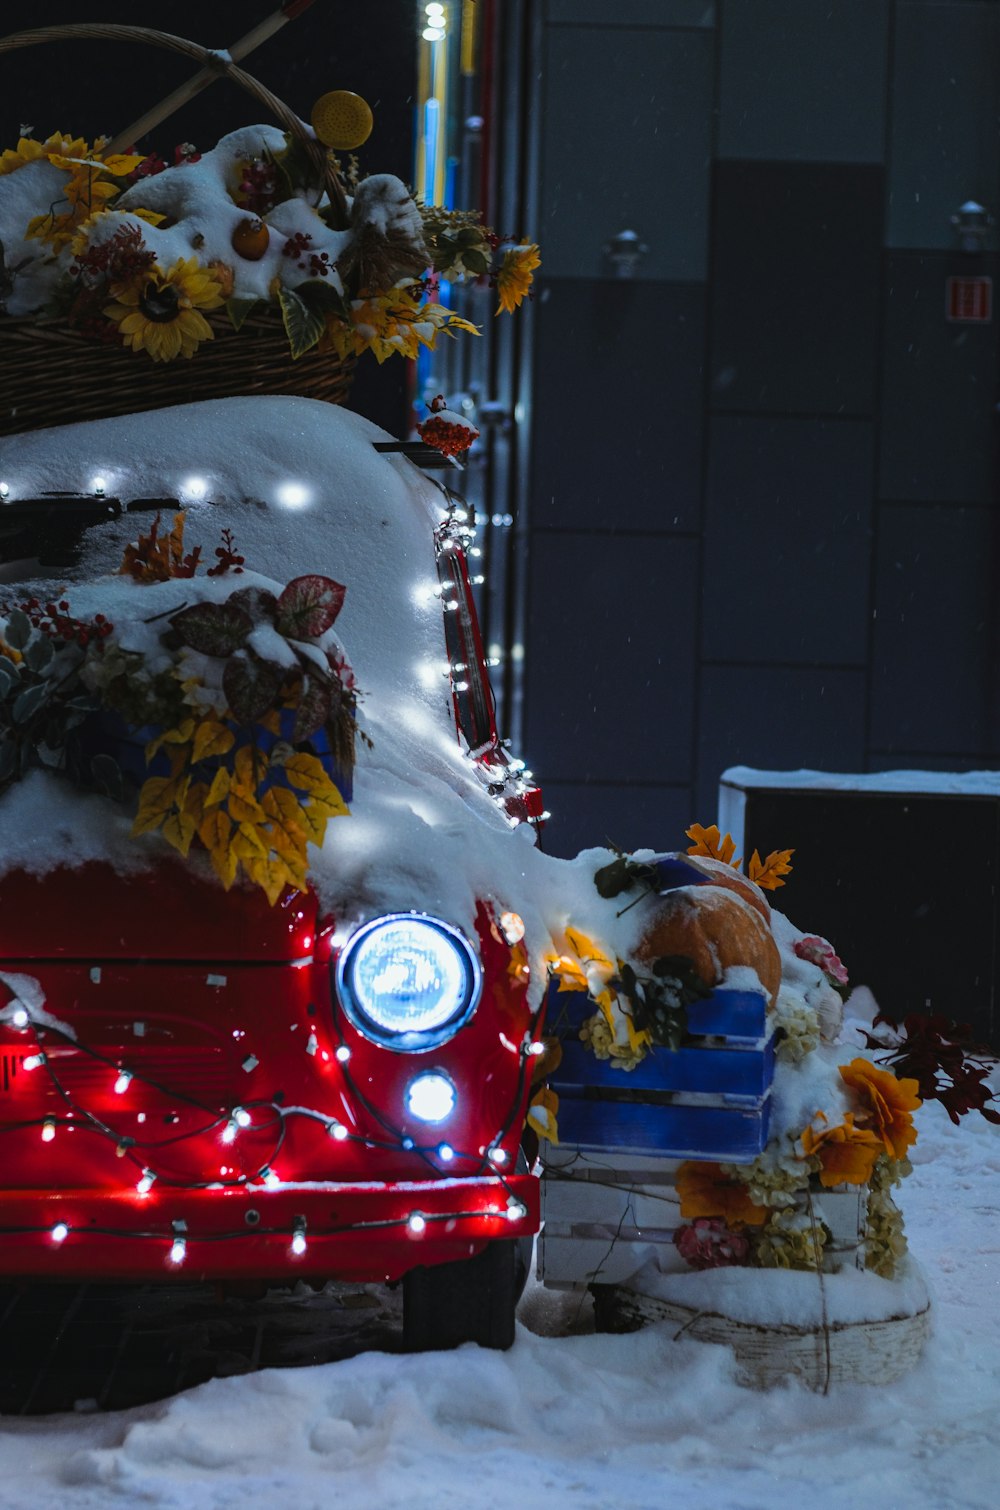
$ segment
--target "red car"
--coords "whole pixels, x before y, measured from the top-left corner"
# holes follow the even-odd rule
[[[403,1281],[408,1346],[507,1345],[538,1214],[538,1185],[519,1150],[542,1007],[509,894],[454,875],[480,835],[521,848],[513,826],[541,817],[538,798],[498,740],[466,557],[471,534],[462,501],[397,447],[358,417],[303,399],[255,399],[207,404],[15,437],[0,452],[0,1087],[0,1275],[62,1280]],[[306,889],[220,882],[196,840],[185,857],[156,833],[130,835],[139,784],[151,780],[142,746],[149,736],[94,711],[117,655],[152,688],[162,645],[174,655],[187,593],[208,593],[229,612],[256,570],[281,584],[328,581],[346,586],[339,625],[361,693],[359,721],[373,748],[359,758],[352,815],[333,822]],[[303,624],[283,641],[299,658],[299,685],[325,676],[318,650],[352,689],[339,643]],[[87,683],[75,711],[57,703],[65,726],[25,735],[56,702],[62,665]],[[211,585],[201,560],[183,554],[196,533],[223,540]],[[93,750],[125,772],[124,792],[95,791]],[[173,511],[185,511],[184,544],[150,554],[150,531],[159,550]],[[236,655],[244,669],[274,633],[274,615]],[[166,574],[153,582],[134,569],[136,538]],[[89,753],[85,789],[68,779],[82,749]],[[187,647],[187,673],[212,659]],[[119,572],[124,546],[133,547],[131,578]],[[217,688],[218,719],[236,725]],[[293,739],[286,752],[321,747]]]

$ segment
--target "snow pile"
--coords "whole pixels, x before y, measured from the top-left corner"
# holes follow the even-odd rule
[[[78,1415],[0,1423],[0,1472],[5,1510],[97,1510],[143,1504],[170,1510],[231,1510],[250,1504],[291,1503],[303,1510],[367,1510],[376,1503],[394,1510],[462,1510],[486,1504],[505,1510],[600,1510],[610,1506],[654,1510],[672,1502],[696,1510],[770,1510],[789,1496],[818,1510],[991,1510],[997,1500],[996,1422],[1000,1413],[1000,1309],[997,1305],[1000,1131],[977,1118],[956,1130],[938,1105],[918,1113],[922,1133],[906,1203],[913,1248],[933,1287],[935,1330],[919,1366],[890,1387],[834,1386],[826,1397],[793,1384],[760,1395],[736,1386],[730,1350],[679,1338],[669,1324],[618,1337],[588,1335],[578,1299],[530,1290],[522,1303],[523,1324],[512,1352],[499,1355],[468,1346],[455,1353],[407,1357],[373,1353],[339,1363],[214,1381],[177,1398],[108,1416]]]

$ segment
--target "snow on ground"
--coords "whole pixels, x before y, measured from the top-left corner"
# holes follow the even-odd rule
[[[452,1354],[397,1356],[373,1353],[335,1364],[218,1380],[166,1401],[115,1414],[0,1420],[0,1499],[6,1510],[73,1510],[144,1505],[195,1510],[284,1503],[300,1510],[365,1510],[374,1505],[421,1510],[489,1506],[501,1510],[658,1510],[675,1503],[687,1510],[760,1510],[794,1499],[814,1510],[994,1510],[1000,1467],[1000,1132],[975,1116],[956,1129],[934,1103],[919,1112],[915,1170],[902,1192],[911,1246],[932,1288],[934,1331],[919,1367],[892,1385],[839,1386],[823,1397],[794,1384],[760,1395],[735,1386],[729,1350],[680,1339],[667,1324],[619,1337],[586,1334],[586,1306],[573,1297],[528,1289],[515,1347],[505,1355],[468,1346]]]

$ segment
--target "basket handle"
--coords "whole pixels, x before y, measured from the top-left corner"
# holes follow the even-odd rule
[[[347,210],[344,186],[326,150],[308,126],[279,98],[257,79],[233,62],[228,53],[207,48],[176,35],[140,26],[99,23],[78,23],[23,31],[0,38],[0,55],[27,46],[66,40],[104,40],[146,43],[163,47],[189,57],[217,76],[226,76],[242,87],[270,112],[289,133],[297,137],[306,147],[314,160],[341,228],[347,225]],[[115,149],[128,144],[115,137],[110,146]]]

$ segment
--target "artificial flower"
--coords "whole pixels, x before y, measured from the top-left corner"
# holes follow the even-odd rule
[[[15,149],[6,149],[0,156],[0,175],[12,173],[34,161],[67,156],[82,157],[88,154],[88,145],[82,138],[66,138],[62,133],[56,132],[43,142],[22,135]]]
[[[902,1158],[907,1148],[916,1141],[917,1132],[912,1123],[912,1112],[922,1105],[916,1079],[898,1078],[890,1071],[881,1069],[860,1056],[851,1061],[850,1065],[838,1067],[841,1078],[856,1093],[862,1108],[858,1115],[862,1123],[877,1133],[890,1157],[896,1159]]]
[[[872,1129],[855,1126],[853,1113],[847,1112],[841,1124],[815,1129],[812,1123],[804,1129],[801,1138],[804,1154],[808,1157],[815,1156],[819,1158],[821,1184],[827,1188],[844,1184],[860,1185],[869,1182],[876,1161],[884,1152],[882,1140]],[[825,1114],[817,1113],[820,1120],[826,1122]]]
[[[333,349],[342,359],[370,349],[380,364],[395,353],[413,360],[422,345],[433,350],[439,332],[453,336],[459,329],[479,334],[476,327],[445,307],[431,302],[421,303],[420,286],[407,281],[381,294],[364,294],[351,302],[351,324],[334,315],[329,318],[321,349]]]
[[[541,260],[538,245],[531,243],[523,243],[506,251],[496,275],[496,282],[499,304],[496,314],[503,312],[513,312],[527,296],[533,280],[533,272],[540,264]]]
[[[78,227],[105,209],[109,201],[121,193],[122,185],[113,180],[123,176],[143,159],[137,156],[114,155],[103,162],[98,156],[92,158],[72,156],[53,151],[47,155],[54,166],[67,170],[70,175],[62,190],[63,199],[69,204],[69,210],[56,213],[55,207],[29,221],[25,235],[30,239],[38,239],[59,249],[74,238]]]
[[[715,1218],[699,1217],[693,1223],[679,1227],[674,1233],[673,1241],[680,1254],[691,1267],[700,1270],[728,1266],[745,1265],[749,1260],[750,1245],[746,1237],[727,1228],[723,1222]]]
[[[195,259],[178,259],[167,272],[156,266],[141,282],[113,285],[111,291],[117,302],[105,307],[104,314],[117,323],[125,344],[135,351],[146,350],[154,361],[168,361],[180,356],[191,358],[201,341],[213,339],[212,329],[200,310],[212,310],[224,302],[220,284],[212,270],[199,267]]]
[[[793,945],[793,951],[799,958],[816,964],[830,979],[832,983],[843,985],[848,984],[848,971],[828,941],[818,936],[810,935],[796,940]]]
[[[689,1219],[705,1216],[721,1218],[730,1226],[759,1226],[767,1222],[770,1214],[767,1208],[756,1205],[751,1199],[745,1185],[733,1177],[718,1164],[710,1161],[690,1160],[680,1164],[675,1178],[682,1218]]]
[[[789,1209],[774,1212],[757,1238],[754,1254],[754,1264],[759,1267],[817,1271],[822,1268],[827,1230],[806,1211]]]

